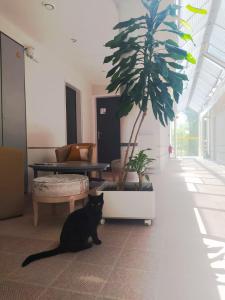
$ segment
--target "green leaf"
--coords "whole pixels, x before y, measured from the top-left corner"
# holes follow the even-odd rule
[[[160,29],[162,30],[158,30],[164,32],[169,32],[173,33],[177,35],[182,39],[186,41],[190,41],[189,40],[193,42],[194,44],[192,36],[193,35],[185,33],[179,30],[169,29]]]
[[[180,94],[178,93],[174,90],[173,92],[174,98],[177,104],[179,101]]]
[[[168,112],[164,111],[164,119],[167,126],[168,124],[168,118],[167,113]]]
[[[158,111],[159,119],[161,124],[165,127],[165,124],[162,113],[161,111]]]
[[[183,33],[179,34],[179,35],[181,38],[182,39],[186,41],[192,41],[193,43],[193,38],[191,34]]]
[[[189,4],[187,6],[186,4],[186,9],[187,9],[192,12],[196,14],[200,14],[205,15],[207,14],[207,10],[205,9],[203,9],[197,8]]]
[[[186,58],[187,56],[187,52],[184,50],[180,48],[176,47],[175,46],[166,44],[165,47],[167,51],[173,54],[176,54],[182,57]]]
[[[126,21],[120,22],[113,28],[114,30],[119,29],[125,28],[130,26],[134,24],[138,21],[146,19],[145,18],[145,16],[143,16],[136,18],[132,18]]]
[[[192,28],[190,24],[185,20],[181,18],[179,18],[179,23],[183,26],[189,30],[192,30]]]
[[[172,4],[174,5],[169,5],[169,12],[170,16],[176,16],[177,14],[177,10],[178,10],[182,7],[180,5]]]
[[[114,57],[114,55],[110,55],[112,56],[107,56],[104,58],[104,62],[102,63],[109,63]]]
[[[170,71],[169,74],[169,79],[172,89],[179,93],[180,94],[182,94],[183,90],[183,83],[181,78],[177,77],[175,72]]]
[[[198,63],[197,62],[195,57],[193,57],[191,53],[187,53],[187,55],[186,60],[191,63],[194,64]]]
[[[161,70],[161,73],[165,79],[166,78],[168,77],[169,70],[166,64],[167,63],[161,63],[159,66]]]
[[[171,121],[173,121],[175,116],[175,115],[172,109],[168,107],[166,107],[166,113],[168,117],[170,120]]]
[[[156,18],[154,22],[154,30],[156,30],[162,23],[166,18],[167,17],[169,13],[168,8],[164,10],[157,14]]]
[[[168,64],[172,67],[176,69],[180,69],[181,70],[185,68],[181,65],[174,62],[168,62]]]
[[[179,73],[177,72],[173,72],[177,75],[174,75],[180,78],[184,81],[188,81],[189,80],[186,74]]]
[[[165,78],[169,77],[168,76],[169,69],[165,60],[162,58],[156,56],[155,58],[155,62],[156,62],[154,66],[153,64],[153,67],[151,71],[156,72],[158,72],[159,71],[161,75]]]
[[[179,44],[175,41],[171,39],[168,39],[168,41],[167,39],[165,43],[176,47],[179,47]]]
[[[148,4],[149,6],[149,10],[151,14],[151,16],[154,20],[154,16],[155,17],[158,10],[159,6],[161,0],[154,0],[156,1],[152,1]]]
[[[152,89],[149,89],[149,93],[151,97],[152,108],[153,112],[154,115],[156,120],[158,119],[158,109],[156,103],[157,103],[157,99]]]
[[[123,102],[121,102],[119,106],[118,116],[121,118],[121,117],[126,116],[127,116],[132,109],[134,104],[133,102],[125,101]]]
[[[174,30],[179,30],[175,22],[163,22],[163,24],[169,27]]]
[[[115,73],[119,66],[120,65],[117,65],[111,69],[107,74],[106,78],[110,77]]]

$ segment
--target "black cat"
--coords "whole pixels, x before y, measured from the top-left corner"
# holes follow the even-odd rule
[[[92,237],[93,243],[97,245],[101,244],[97,234],[97,227],[101,219],[102,215],[102,210],[104,202],[103,193],[98,196],[93,196],[89,195],[89,200],[85,207],[75,211],[68,216],[64,224],[60,237],[60,242],[58,247],[52,250],[46,251],[31,255],[26,258],[22,264],[23,267],[36,260],[48,257],[67,252],[77,252],[92,247],[92,243],[88,241],[89,237]]]

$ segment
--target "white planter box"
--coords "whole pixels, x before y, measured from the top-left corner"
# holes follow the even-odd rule
[[[150,225],[152,220],[156,217],[155,208],[155,191],[112,191],[104,190],[104,186],[111,185],[113,184],[105,181],[102,186],[98,188],[96,192],[99,196],[103,191],[104,195],[103,219],[107,218],[134,219],[141,219],[145,220],[145,223]]]

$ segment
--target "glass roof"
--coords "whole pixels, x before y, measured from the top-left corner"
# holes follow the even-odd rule
[[[192,34],[196,45],[190,42],[186,43],[184,42],[180,42],[180,46],[187,51],[192,53],[197,59],[197,64],[195,65],[188,64],[187,67],[186,72],[189,78],[189,82],[186,89],[183,94],[178,109],[183,110],[187,106],[189,106],[197,112],[201,112],[211,100],[224,75],[225,63],[225,1],[221,0],[211,1],[213,0],[190,0],[189,3],[194,6],[204,8],[208,10],[207,16],[203,15],[194,15],[190,12],[184,9],[182,11],[180,17],[188,21],[192,28]],[[184,32],[188,29],[181,28]],[[181,5],[184,2],[180,0]]]

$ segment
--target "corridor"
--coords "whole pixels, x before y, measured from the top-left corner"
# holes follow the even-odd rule
[[[33,219],[32,210],[29,204],[24,216],[7,220],[1,222],[0,231],[0,299],[11,300],[39,299],[44,300],[64,299],[87,300],[219,300],[225,300],[225,167],[217,165],[207,161],[192,159],[170,160],[163,173],[154,175],[152,179],[157,193],[157,217],[151,227],[144,226],[142,221],[131,221],[107,220],[106,224],[99,227],[99,235],[103,243],[100,247],[95,247],[81,253],[69,253],[37,262],[26,268],[21,269],[20,264],[27,255],[46,249],[55,247],[65,218],[60,209],[54,217],[49,210],[45,212],[43,206],[40,216],[40,223],[38,227],[33,226]]]
[[[157,300],[218,300],[225,299],[225,167],[213,163],[208,161],[193,159],[171,160],[165,172],[156,179],[155,185],[157,193],[157,219],[153,228],[160,237],[161,245],[161,256],[159,266],[156,297]]]

